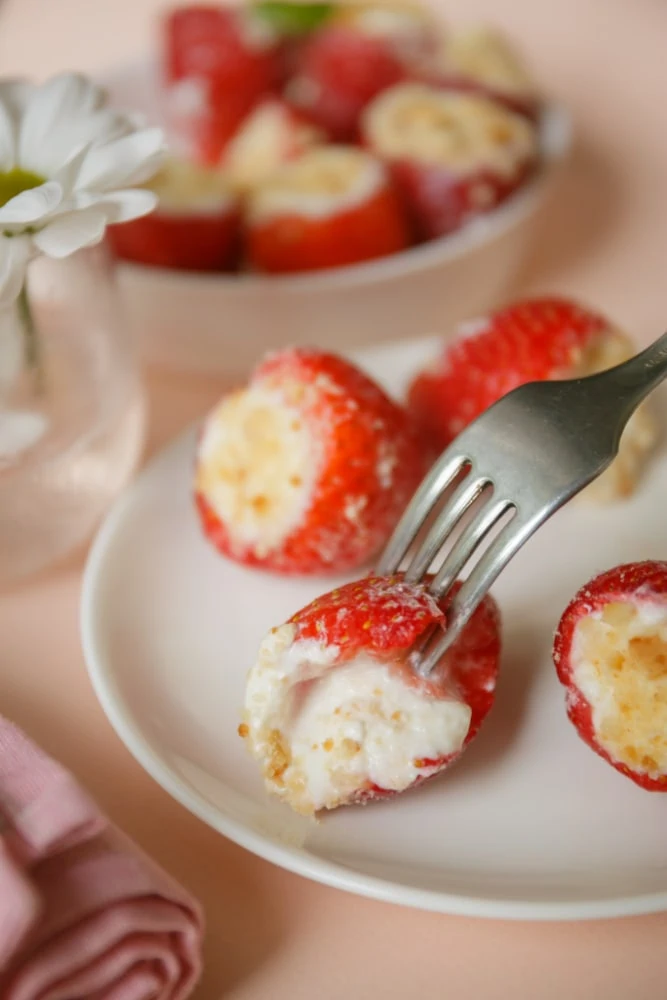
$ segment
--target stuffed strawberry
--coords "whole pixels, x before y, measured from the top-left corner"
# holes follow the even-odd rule
[[[408,662],[412,645],[432,627],[446,627],[446,603],[439,604],[420,586],[406,584],[400,577],[378,578],[369,577],[324,595],[267,635],[247,681],[244,721],[238,730],[261,767],[267,789],[303,815],[392,796],[435,776],[455,760],[477,733],[493,702],[500,654],[500,626],[496,604],[487,596],[457,641],[427,680],[418,676]]]
[[[268,180],[282,165],[295,159],[311,147],[320,143],[323,137],[317,129],[306,121],[286,102],[277,98],[268,98],[259,103],[243,122],[228,144],[221,160],[221,169],[233,188],[243,195],[249,193]]]
[[[648,561],[620,566],[603,573],[584,586],[573,599],[560,620],[554,643],[554,660],[560,681],[566,688],[567,713],[582,739],[606,761],[641,787],[653,791],[667,791],[667,562]]]
[[[382,164],[369,154],[353,147],[326,146],[313,148],[285,165],[253,190],[249,199],[246,217],[247,256],[253,269],[273,273],[301,272],[361,263],[406,249],[409,242],[408,228],[401,205]]]
[[[176,8],[165,18],[163,26],[163,70],[166,87],[167,117],[177,150],[205,164],[216,165],[227,144],[245,117],[260,99],[277,87],[279,74],[277,40],[269,26],[248,7],[233,7],[195,4]]]
[[[540,98],[535,83],[520,57],[503,35],[491,29],[481,28],[452,33],[448,37],[436,60],[430,62],[431,71],[424,74],[426,79],[444,88],[481,94],[504,104],[511,110],[525,115],[534,121],[539,116]]]
[[[198,447],[195,483],[196,501],[205,535],[223,554],[243,563],[283,573],[302,574],[334,573],[364,564],[382,547],[427,468],[427,461],[419,439],[406,412],[354,366],[343,359],[312,349],[287,349],[267,358],[254,372],[247,387],[224,398],[206,420]]]
[[[238,259],[240,236],[240,213],[237,200],[223,176],[216,171],[199,167],[185,161],[170,159],[159,174],[148,185],[159,197],[158,207],[152,214],[108,229],[108,240],[118,258],[149,265],[175,269],[201,271],[223,271],[233,269]]]
[[[426,84],[408,83],[388,89],[369,105],[362,116],[361,131],[365,146],[390,165],[395,182],[410,209],[418,235],[423,239],[431,239],[454,231],[473,218],[493,209],[517,190],[536,166],[538,151],[535,129],[527,120],[486,97],[444,91]]]
[[[517,302],[488,316],[464,323],[453,339],[446,342],[439,357],[413,380],[409,393],[409,408],[435,448],[443,449],[472,421],[501,397],[521,384],[532,381],[579,377],[609,368],[625,360],[635,352],[631,340],[604,317],[568,299],[549,297]],[[620,452],[615,462],[588,490],[588,495],[604,501],[632,493],[655,442],[656,430],[650,411],[643,405],[630,419],[622,439]]]
[[[381,91],[404,79],[406,71],[401,58],[383,38],[360,32],[353,27],[344,24],[330,26],[315,34],[302,50],[297,70],[286,89],[288,99],[334,140],[345,142],[355,139],[360,115],[365,106]]]

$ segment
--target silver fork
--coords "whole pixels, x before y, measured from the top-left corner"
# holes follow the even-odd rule
[[[527,383],[504,396],[464,430],[445,451],[422,482],[392,536],[375,569],[379,575],[391,575],[398,571],[424,524],[448,489],[454,487],[405,569],[405,580],[416,583],[425,579],[433,562],[472,509],[476,508],[427,588],[438,600],[446,594],[492,530],[508,517],[450,602],[446,631],[438,628],[413,654],[414,667],[426,677],[458,636],[501,571],[538,527],[607,468],[617,454],[623,428],[638,405],[667,375],[667,333],[629,361],[601,373],[578,379]]]

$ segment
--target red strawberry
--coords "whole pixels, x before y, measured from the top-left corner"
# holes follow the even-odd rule
[[[299,70],[288,86],[287,93],[289,100],[306,113],[313,122],[327,131],[332,138],[338,141],[350,141],[355,137],[360,114],[365,107],[378,93],[405,78],[405,69],[401,60],[385,40],[358,32],[350,27],[333,25],[325,28],[307,42],[302,50]]]
[[[423,239],[431,239],[454,231],[476,216],[489,212],[517,190],[535,168],[538,152],[535,129],[525,118],[484,97],[444,91],[422,83],[405,83],[387,90],[369,105],[362,116],[361,131],[365,145],[382,159],[390,163],[394,179],[411,212],[417,234]]]
[[[335,7],[335,23],[347,26],[358,34],[380,40],[401,62],[409,70],[414,70],[426,61],[433,60],[443,47],[445,36],[441,18],[425,5],[397,0],[364,0],[358,3],[342,3]]]
[[[319,598],[265,638],[256,666],[250,671],[246,696],[246,720],[239,730],[262,765],[267,788],[304,813],[392,796],[436,775],[456,759],[478,731],[493,702],[500,654],[499,615],[494,601],[487,596],[460,637],[427,680],[420,678],[407,662],[412,645],[432,627],[446,625],[447,602],[436,603],[422,586],[408,585],[398,577],[361,579]]]
[[[369,154],[355,148],[327,146],[311,149],[284,166],[253,191],[249,200],[247,220],[247,249],[249,261],[254,268],[271,273],[297,272],[351,265],[395,253],[408,247],[409,235],[402,208],[381,164]]]
[[[252,375],[248,388],[227,396],[208,418],[199,444],[195,488],[197,504],[205,533],[221,552],[240,562],[283,573],[312,574],[355,568],[370,559],[383,545],[427,468],[427,461],[406,412],[348,361],[313,349],[291,349],[268,357]]]
[[[180,146],[204,164],[215,165],[229,140],[243,119],[261,97],[271,91],[278,83],[277,47],[273,37],[251,11],[220,6],[195,5],[176,8],[164,21],[164,70],[167,86],[168,114],[170,125]]]
[[[439,358],[415,378],[409,390],[408,406],[434,448],[443,449],[472,421],[506,393],[526,382],[582,376],[606,369],[627,359],[633,352],[632,341],[605,318],[567,299],[551,297],[517,302],[487,317],[463,324],[452,342],[446,343]],[[605,502],[632,493],[657,438],[655,423],[650,411],[644,406],[633,415],[622,438],[619,455],[612,465],[587,491],[589,496]]]
[[[553,656],[560,681],[566,688],[567,713],[583,740],[615,768],[646,790],[667,792],[667,562],[646,561],[616,567],[598,576],[579,591],[563,614],[556,633]]]
[[[110,246],[119,258],[152,266],[197,271],[219,271],[232,269],[238,257],[240,225],[240,214],[237,202],[220,173],[172,159],[148,186],[158,194],[159,202],[154,214],[108,229]]]

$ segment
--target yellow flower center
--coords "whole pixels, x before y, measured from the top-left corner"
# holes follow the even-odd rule
[[[7,202],[22,192],[39,186],[45,183],[45,179],[36,174],[17,167],[5,172],[0,172],[0,207],[4,206]]]

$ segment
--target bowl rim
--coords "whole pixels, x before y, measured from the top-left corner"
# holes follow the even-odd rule
[[[275,275],[252,273],[199,272],[153,266],[119,259],[116,264],[119,274],[141,280],[146,278],[199,288],[222,287],[229,294],[270,289],[287,292],[310,292],[343,290],[347,288],[386,282],[459,258],[495,240],[521,222],[537,207],[547,179],[568,156],[573,145],[573,128],[571,116],[563,105],[555,101],[545,101],[538,122],[538,131],[541,156],[538,168],[530,179],[496,209],[465,224],[460,230],[388,256],[365,262],[297,274]],[[108,69],[101,77],[101,84],[110,89],[132,76],[140,83],[142,77],[148,81],[156,81],[156,66],[149,60],[127,63]]]

